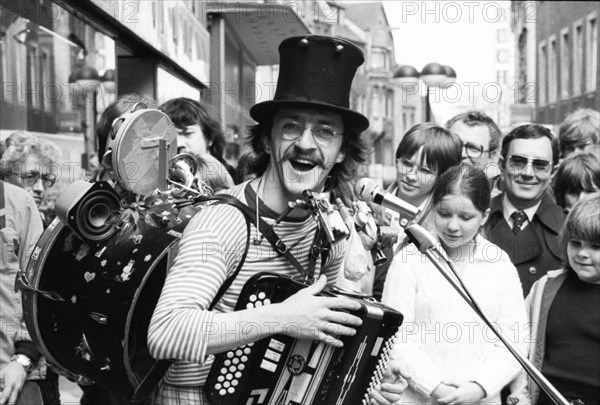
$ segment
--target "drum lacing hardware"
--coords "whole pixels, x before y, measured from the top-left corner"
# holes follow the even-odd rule
[[[17,279],[17,287],[19,290],[26,289],[37,293],[48,299],[55,301],[62,302],[66,301],[60,295],[53,291],[44,291],[33,287],[30,283],[26,275],[22,273]]]

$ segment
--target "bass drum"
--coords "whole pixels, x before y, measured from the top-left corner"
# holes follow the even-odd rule
[[[178,210],[165,203],[140,214],[132,208],[126,216],[121,210],[121,218],[129,216],[132,220],[121,225],[119,231],[103,243],[88,243],[57,218],[42,235],[32,256],[25,274],[19,280],[23,294],[24,317],[32,338],[49,364],[59,372],[78,382],[94,382],[136,400],[145,398],[155,388],[170,364],[168,361],[157,361],[150,356],[147,344],[147,329],[168,271],[176,254],[181,234],[191,218],[200,208],[192,205]]]

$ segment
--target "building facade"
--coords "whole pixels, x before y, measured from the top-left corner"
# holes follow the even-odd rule
[[[600,48],[598,41],[598,21],[600,9],[597,3],[577,1],[571,2],[523,1],[514,3],[512,11],[517,53],[516,76],[520,86],[517,107],[526,112],[528,106],[533,106],[532,119],[542,124],[557,125],[571,112],[579,108],[599,109],[600,99],[598,60],[598,52]]]

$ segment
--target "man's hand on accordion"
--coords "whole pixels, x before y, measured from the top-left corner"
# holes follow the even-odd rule
[[[340,335],[347,336],[352,336],[356,334],[354,327],[362,325],[362,319],[345,311],[360,309],[361,305],[357,302],[346,297],[325,297],[316,295],[323,290],[327,282],[327,278],[324,274],[312,285],[301,290],[277,305],[278,312],[281,318],[283,333],[295,338],[319,340],[336,347],[344,346],[338,338]]]
[[[411,378],[407,371],[399,361],[392,361],[389,364],[384,373],[381,383],[376,386],[369,394],[371,400],[371,404],[382,405],[391,405],[400,399],[400,395],[408,386],[408,382]]]

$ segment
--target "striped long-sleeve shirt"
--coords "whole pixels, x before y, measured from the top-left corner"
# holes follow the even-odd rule
[[[171,384],[184,386],[203,385],[213,361],[213,356],[206,355],[208,338],[211,333],[240,333],[234,329],[216,332],[212,314],[233,311],[242,288],[248,279],[259,272],[267,271],[290,276],[299,274],[284,256],[278,255],[266,239],[260,245],[250,244],[247,256],[240,272],[212,312],[207,310],[221,285],[236,269],[242,257],[247,242],[246,221],[239,209],[226,204],[218,204],[206,208],[193,217],[185,230],[180,243],[178,254],[168,275],[149,327],[148,340],[151,354],[158,359],[177,359],[166,374],[165,381]],[[317,224],[311,215],[299,220],[284,220],[275,227],[275,231],[302,265],[307,268]],[[343,262],[345,241],[334,245],[322,270],[318,259],[315,275],[326,274],[330,286],[334,284]],[[247,181],[227,191],[255,210],[255,192]],[[261,217],[269,224],[274,222],[275,214],[259,201]],[[251,238],[255,236],[256,228],[251,224]]]

